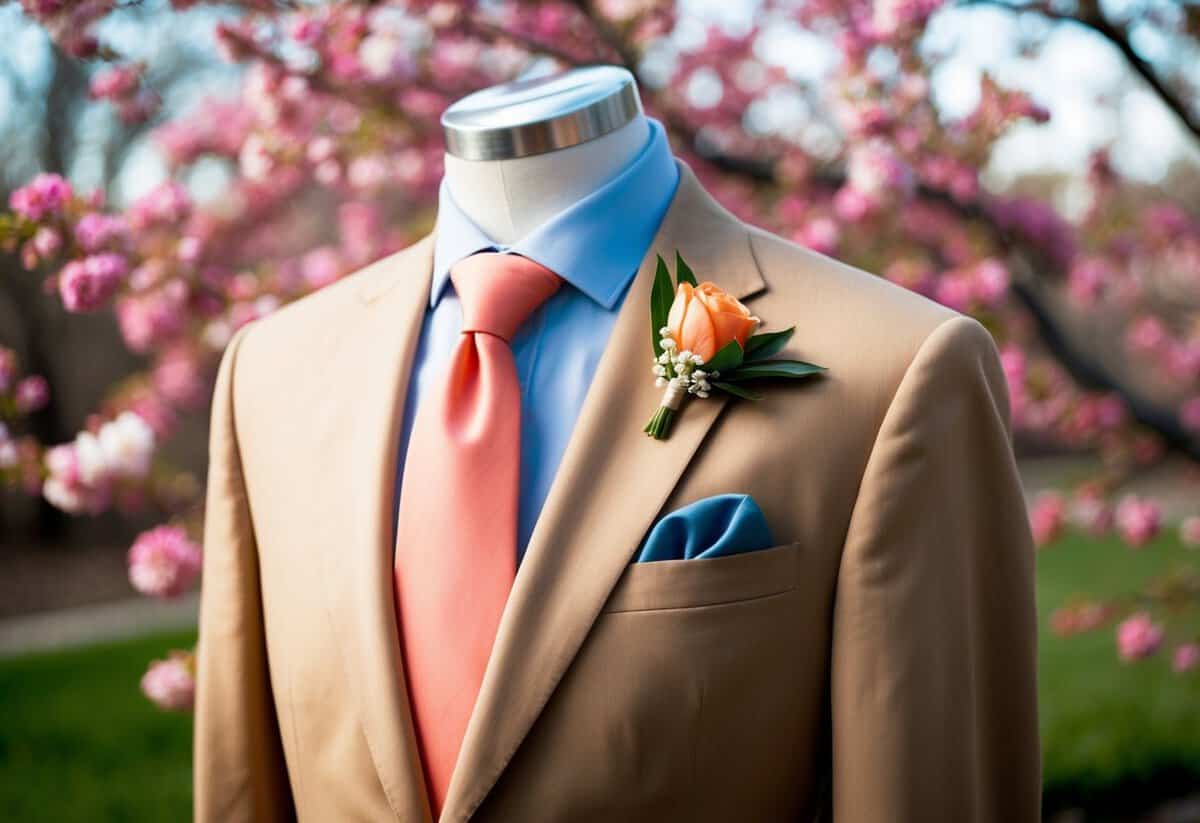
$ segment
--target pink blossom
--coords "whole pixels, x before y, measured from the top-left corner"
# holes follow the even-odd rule
[[[1179,645],[1175,650],[1172,659],[1172,669],[1177,673],[1184,673],[1200,667],[1200,643],[1191,642]]]
[[[843,185],[835,194],[833,203],[835,212],[842,220],[852,223],[860,222],[867,216],[877,209],[879,204],[872,198],[850,185]]]
[[[1145,612],[1138,612],[1121,622],[1116,629],[1119,655],[1123,661],[1130,662],[1150,656],[1160,647],[1164,636],[1163,628],[1152,621],[1150,615]]]
[[[201,550],[198,544],[191,540],[181,527],[166,525],[161,525],[140,533],[130,548],[128,554],[129,580],[136,590],[147,595],[162,598],[176,597],[187,590],[202,569]]]
[[[15,401],[18,411],[27,414],[42,408],[46,403],[49,397],[49,385],[46,379],[40,375],[30,375],[19,382],[16,388]]]
[[[995,198],[987,205],[994,219],[1001,228],[1024,236],[1048,256],[1051,264],[1065,270],[1076,253],[1076,242],[1073,227],[1048,203],[1031,198]]]
[[[44,455],[44,459],[47,470],[51,475],[60,478],[64,483],[73,484],[80,482],[77,457],[73,444],[66,443],[53,446],[47,449]]]
[[[1168,240],[1173,240],[1194,229],[1192,225],[1192,220],[1184,209],[1174,203],[1157,203],[1148,207],[1143,216],[1143,225],[1152,233]]]
[[[176,246],[176,256],[183,262],[189,264],[194,264],[199,260],[203,252],[203,241],[198,237],[189,235],[180,238]]]
[[[337,150],[337,142],[329,136],[321,136],[310,141],[306,149],[305,155],[308,161],[314,165],[318,165],[335,157]]]
[[[40,173],[26,186],[17,189],[10,194],[9,204],[12,209],[26,219],[37,222],[48,215],[58,215],[70,200],[73,194],[70,184],[60,175],[51,173]]]
[[[182,221],[191,213],[192,205],[191,199],[184,187],[176,182],[169,181],[161,184],[148,192],[132,204],[128,212],[129,225],[134,229],[140,231],[157,224],[176,224]]]
[[[1164,345],[1168,339],[1167,329],[1159,318],[1152,316],[1143,316],[1132,322],[1126,333],[1126,344],[1132,351],[1143,352],[1152,351]]]
[[[837,115],[842,126],[847,131],[858,137],[870,137],[884,134],[894,124],[894,114],[887,108],[875,101],[848,103],[838,108]]]
[[[45,18],[53,16],[63,10],[65,4],[65,0],[22,0],[22,5],[27,13],[36,18]]]
[[[851,186],[868,197],[879,199],[895,193],[904,196],[910,194],[914,185],[913,169],[886,143],[877,139],[854,147],[851,151],[848,159],[847,180]]]
[[[432,118],[438,118],[447,107],[448,102],[445,96],[436,92],[420,88],[407,88],[400,94],[400,106],[401,110],[415,117]]]
[[[129,96],[137,90],[140,83],[142,68],[136,64],[111,66],[96,72],[91,79],[89,86],[89,94],[94,99],[115,99]]]
[[[56,229],[46,226],[40,226],[32,240],[32,245],[38,256],[44,259],[51,257],[59,252],[62,246],[62,236]]]
[[[118,301],[116,307],[117,319],[124,340],[133,351],[143,353],[148,351],[154,346],[178,334],[183,329],[186,318],[186,306],[188,294],[188,286],[184,281],[175,279],[170,281],[161,288],[152,292],[129,296]]]
[[[96,55],[99,50],[99,40],[93,35],[82,33],[73,33],[67,35],[62,49],[71,56],[80,59],[87,59]]]
[[[246,21],[227,21],[223,20],[217,22],[214,30],[217,52],[229,63],[239,63],[253,56],[255,52],[255,42],[254,33]]]
[[[128,280],[131,291],[138,293],[150,290],[169,276],[170,270],[167,263],[160,258],[152,257],[145,260],[131,272]]]
[[[59,274],[59,291],[64,307],[70,312],[86,312],[98,309],[115,293],[122,279],[128,272],[128,263],[123,256],[113,253],[101,253],[84,259],[68,263]]]
[[[378,208],[373,204],[363,201],[352,201],[341,204],[338,211],[338,220],[341,237],[341,246],[352,265],[360,265],[373,259],[381,247],[383,230],[383,218]]]
[[[960,273],[947,273],[938,279],[933,295],[936,300],[946,306],[960,312],[965,312],[969,307],[971,300],[972,290],[970,281]]]
[[[884,277],[889,280],[910,290],[925,294],[929,292],[933,279],[933,275],[925,261],[904,257],[892,261],[883,270]]]
[[[198,362],[196,353],[186,346],[179,345],[171,348],[163,352],[153,370],[152,377],[155,388],[166,398],[177,405],[186,408],[200,408],[207,399],[208,387],[203,370]]]
[[[67,513],[98,513],[104,510],[109,500],[109,487],[105,484],[91,486],[85,485],[78,452],[79,446],[77,442],[59,444],[46,449],[43,460],[48,476],[39,491],[48,502]]]
[[[136,414],[148,424],[156,440],[166,441],[173,432],[177,421],[177,416],[172,406],[168,403],[149,387],[137,392],[129,401],[129,410]]]
[[[1067,636],[1096,629],[1111,617],[1112,607],[1105,604],[1085,602],[1062,607],[1052,613],[1050,622],[1052,630],[1060,636]]]
[[[374,81],[393,82],[403,81],[413,77],[418,68],[410,53],[408,46],[400,37],[390,33],[375,33],[365,38],[359,46],[358,59],[369,77]]]
[[[6,347],[0,346],[0,393],[8,391],[17,375],[17,359],[15,351]]]
[[[977,197],[979,190],[978,170],[962,164],[957,164],[949,180],[948,188],[950,195],[957,201],[961,203],[968,203]]]
[[[316,290],[337,280],[343,268],[341,257],[335,248],[328,246],[323,246],[312,250],[304,255],[301,261],[301,271],[307,286],[311,289]]]
[[[122,245],[128,238],[128,228],[123,217],[92,212],[82,216],[75,226],[75,238],[83,250],[90,253],[115,245]]]
[[[809,221],[803,225],[798,239],[804,245],[822,254],[832,254],[836,251],[840,236],[840,229],[837,222],[828,217],[822,216]]]
[[[944,0],[875,0],[873,7],[872,26],[877,35],[887,38],[909,31],[919,30],[928,18],[943,4]]]
[[[1062,496],[1055,492],[1047,491],[1039,494],[1035,499],[1029,511],[1031,530],[1037,547],[1043,547],[1054,541],[1061,533],[1065,518],[1066,506]]]
[[[297,42],[307,45],[315,45],[323,33],[325,26],[324,22],[310,15],[297,17],[291,28],[291,35]]]
[[[1181,542],[1186,546],[1190,548],[1200,548],[1200,515],[1194,515],[1184,518],[1179,527],[1179,534]]]
[[[1086,491],[1077,495],[1071,505],[1071,519],[1090,534],[1098,536],[1104,535],[1112,528],[1114,520],[1113,510],[1099,493]]]
[[[1113,273],[1107,262],[1100,258],[1092,257],[1085,257],[1075,262],[1068,273],[1068,287],[1070,295],[1084,305],[1089,305],[1095,302],[1101,295],[1106,285],[1113,277]]]
[[[251,134],[246,139],[238,156],[239,167],[243,176],[247,179],[256,182],[264,182],[268,180],[275,167],[275,161],[265,140],[259,134]]]
[[[1181,424],[1186,428],[1192,431],[1200,433],[1200,395],[1196,395],[1184,401],[1181,405],[1179,412],[1179,419]]]
[[[994,258],[986,258],[976,265],[973,272],[974,276],[972,292],[975,300],[985,306],[993,306],[1001,302],[1006,295],[1010,280],[1010,276],[1007,268],[1001,261]]]
[[[1173,341],[1165,353],[1165,367],[1169,375],[1175,379],[1182,381],[1190,381],[1200,378],[1200,345],[1196,342]]]
[[[349,183],[356,188],[363,189],[372,189],[384,185],[388,180],[391,174],[391,168],[385,157],[377,154],[372,154],[354,158],[348,165],[347,176]]]
[[[1161,511],[1158,504],[1131,494],[1122,498],[1116,507],[1115,520],[1119,532],[1126,543],[1135,548],[1141,548],[1158,534],[1161,524]]]
[[[194,703],[195,695],[194,662],[192,655],[185,652],[173,651],[166,660],[153,661],[141,679],[140,686],[145,696],[162,709],[177,711],[185,711],[191,709]]]
[[[4,471],[13,468],[19,462],[20,456],[16,445],[12,440],[5,437],[0,437],[0,471]]]

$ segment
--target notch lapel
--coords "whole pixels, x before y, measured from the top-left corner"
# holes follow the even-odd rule
[[[432,234],[406,249],[379,261],[361,273],[356,296],[364,303],[338,354],[339,371],[328,378],[330,392],[343,398],[342,416],[349,440],[346,456],[329,455],[330,464],[344,459],[349,522],[347,546],[326,553],[325,584],[328,612],[341,644],[349,700],[357,713],[384,792],[396,817],[406,823],[431,820],[400,658],[392,585],[393,492],[397,452],[410,371],[428,300],[432,269]]]
[[[678,417],[668,441],[656,441],[642,432],[662,397],[650,373],[652,355],[648,309],[657,253],[673,266],[677,249],[703,279],[711,280],[741,299],[759,292],[765,285],[753,258],[745,226],[713,200],[682,161],[678,189],[628,291],[517,574],[448,791],[441,821],[465,821],[485,798],[549,700],[641,540],[728,400],[723,392],[705,400],[692,399]]]

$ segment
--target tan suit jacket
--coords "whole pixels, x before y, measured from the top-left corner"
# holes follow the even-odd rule
[[[1025,823],[1039,818],[1040,766],[1035,683],[1034,553],[1011,448],[1006,386],[992,339],[980,324],[868,274],[751,227],[718,206],[684,165],[679,189],[630,288],[518,573],[441,815],[442,821],[775,821]],[[237,332],[221,360],[212,410],[195,742],[195,812],[199,821],[429,821],[399,656],[391,584],[394,471],[406,386],[431,279],[432,235]],[[677,248],[698,272],[744,300],[770,330],[797,325],[785,354],[829,366],[826,378],[769,386],[762,401],[692,400],[665,443],[641,432],[661,397],[651,378],[648,297],[656,252],[672,258]],[[767,550],[721,558],[630,564],[633,554],[656,517],[691,501],[728,491],[753,495],[780,544]]]

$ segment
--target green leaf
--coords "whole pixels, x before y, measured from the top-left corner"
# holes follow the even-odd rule
[[[674,296],[674,290],[666,263],[660,255],[656,255],[657,263],[655,278],[652,286],[650,314],[652,330],[652,343],[654,355],[656,359],[662,352],[660,341],[660,329],[666,325],[670,309]]]
[[[740,398],[753,401],[761,399],[761,395],[757,393],[730,383],[717,381],[710,384],[714,387]]]
[[[750,363],[742,366],[731,373],[723,372],[722,376],[729,381],[740,381],[765,378],[802,378],[821,373],[828,370],[824,367],[800,361],[788,360],[775,360]]]
[[[688,283],[694,287],[698,285],[697,281],[693,272],[677,250],[676,271],[676,278],[678,283]]]
[[[708,361],[701,368],[708,373],[719,371],[724,375],[727,371],[735,369],[742,364],[744,354],[741,346],[737,340],[732,340],[721,349]]]
[[[761,361],[773,356],[782,350],[794,332],[795,326],[780,331],[753,335],[747,340],[746,349],[746,361]]]

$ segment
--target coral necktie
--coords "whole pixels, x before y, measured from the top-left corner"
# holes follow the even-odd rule
[[[531,313],[559,288],[563,280],[543,265],[518,255],[488,252],[471,255],[452,267],[450,276],[463,308],[463,331],[445,373],[417,409],[406,453],[398,509],[394,578],[399,636],[412,714],[434,815],[439,814],[515,574],[520,441],[520,388],[510,340]]]

